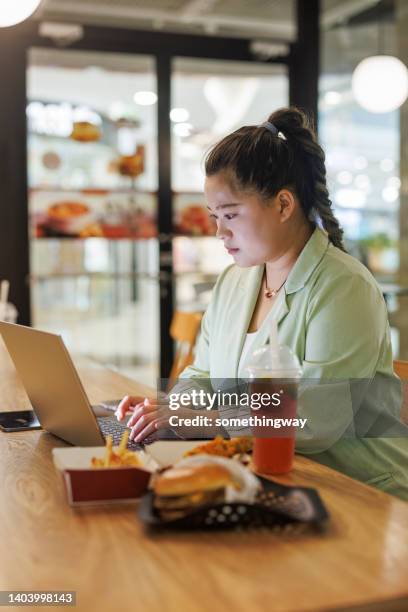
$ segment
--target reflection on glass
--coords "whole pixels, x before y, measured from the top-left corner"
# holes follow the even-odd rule
[[[336,213],[344,228],[348,250],[368,267],[381,284],[389,313],[393,354],[395,358],[407,359],[406,344],[407,332],[404,321],[404,298],[398,293],[402,289],[398,286],[400,267],[399,251],[400,163],[400,134],[399,111],[380,113],[370,112],[361,107],[354,97],[352,87],[352,76],[355,69],[363,59],[380,54],[397,55],[397,38],[394,17],[390,19],[385,16],[365,23],[354,23],[322,31],[322,74],[319,85],[319,135],[326,152],[329,187]]]
[[[359,62],[366,57],[378,54],[378,21],[360,25],[355,24],[324,31],[322,39],[323,73],[320,80],[319,119],[319,136],[326,153],[328,180],[332,200],[338,217],[344,228],[350,251],[364,262],[380,281],[394,280],[399,269],[398,241],[399,235],[398,219],[399,209],[399,112],[375,113],[367,111],[358,104],[352,92],[352,74]],[[395,39],[395,26],[393,22],[381,23],[383,39],[390,46],[383,51],[393,54]]]
[[[182,109],[188,113],[183,113],[184,123],[173,123],[172,145],[173,149],[172,187],[177,192],[203,192],[203,159],[208,148],[228,133],[243,125],[258,124],[265,120],[269,114],[278,108],[287,104],[288,98],[288,84],[286,68],[279,66],[251,63],[202,60],[177,58],[173,63],[172,92],[172,109]],[[180,131],[179,125],[186,126]]]
[[[172,99],[172,186],[175,193],[173,200],[174,212],[174,229],[179,236],[173,242],[174,263],[176,276],[176,307],[191,310],[203,310],[207,306],[212,288],[219,273],[228,265],[233,263],[233,259],[226,253],[221,242],[212,236],[216,227],[209,221],[203,192],[204,178],[204,157],[210,146],[227,134],[243,125],[259,124],[265,120],[271,112],[288,104],[288,82],[285,68],[280,66],[235,62],[208,61],[177,58],[173,64]]]
[[[119,368],[124,373],[146,381],[153,385],[158,374],[158,341],[159,293],[157,279],[158,249],[157,240],[141,241],[111,241],[92,239],[86,241],[54,239],[31,244],[32,266],[34,270],[31,283],[34,325],[46,330],[63,335],[69,349],[73,352]]]

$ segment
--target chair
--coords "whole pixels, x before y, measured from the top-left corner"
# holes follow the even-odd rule
[[[408,361],[396,360],[394,360],[393,363],[394,371],[398,376],[401,380],[408,380]]]
[[[200,327],[202,316],[202,312],[193,312],[175,311],[170,328],[170,335],[177,343],[176,353],[171,370],[169,378],[168,388],[170,388],[179,375],[186,367],[192,363],[193,359],[193,350]]]
[[[401,380],[402,388],[403,400],[401,410],[401,417],[402,421],[408,424],[408,361],[394,360],[393,364],[394,368],[394,371]]]

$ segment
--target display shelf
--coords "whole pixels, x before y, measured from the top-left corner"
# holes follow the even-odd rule
[[[147,280],[158,282],[163,276],[163,274],[151,274],[139,272],[101,272],[79,271],[73,272],[53,272],[42,274],[32,274],[28,277],[30,282],[37,282],[47,280],[73,279],[83,277],[88,278],[105,280],[108,279],[121,279],[130,280],[134,279]]]
[[[148,195],[153,195],[157,196],[158,191],[135,189],[129,186],[105,187],[98,186],[80,187],[66,187],[46,185],[35,185],[29,187],[29,191],[45,193],[80,193],[86,195],[103,196],[118,193],[122,193],[135,195],[139,194]]]
[[[52,192],[73,192],[82,193],[95,192],[95,196],[99,194],[103,195],[110,193],[124,193],[158,195],[158,191],[154,190],[134,188],[125,186],[109,187],[97,186],[97,185],[85,187],[67,187],[47,185],[33,185],[29,186],[29,191]],[[172,190],[171,192],[173,196],[201,196],[204,200],[204,193],[201,191],[182,191]]]
[[[168,279],[168,273],[163,273],[152,274],[140,272],[116,272],[110,271],[102,272],[80,271],[74,271],[72,272],[53,272],[42,274],[33,274],[29,275],[29,281],[34,282],[46,280],[63,279],[69,279],[81,277],[101,279],[111,278],[128,279],[142,279],[146,280],[159,281],[164,279]],[[187,276],[195,276],[199,275],[201,280],[204,282],[215,282],[218,276],[216,273],[207,273],[200,270],[176,273],[172,276],[176,278],[184,278]]]

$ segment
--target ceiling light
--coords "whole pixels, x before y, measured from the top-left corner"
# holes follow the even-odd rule
[[[173,108],[170,112],[170,117],[171,121],[176,123],[189,121],[190,114],[188,110],[184,108]]]
[[[341,99],[341,95],[339,92],[333,91],[329,91],[325,93],[324,97],[324,101],[327,105],[332,106],[334,106],[340,103]]]
[[[395,202],[398,198],[399,194],[398,190],[394,187],[390,186],[391,187],[385,187],[382,191],[382,199],[388,203],[392,203]]]
[[[349,171],[343,170],[345,171],[341,171],[336,175],[336,179],[340,184],[344,185],[347,185],[351,183],[353,178],[353,176]]]
[[[390,187],[394,187],[394,188],[399,190],[401,186],[401,182],[400,178],[396,176],[393,176],[387,179],[387,186]]]
[[[364,156],[360,155],[361,156],[357,156],[354,160],[354,167],[358,170],[362,170],[366,168],[368,164],[367,160]]]
[[[15,25],[25,20],[33,14],[40,4],[41,0],[17,0],[2,0],[0,7],[0,27],[7,27]]]
[[[193,126],[189,123],[177,123],[173,128],[173,132],[177,135],[181,137],[186,137],[190,136]]]
[[[336,192],[334,197],[336,204],[344,207],[355,208],[359,208],[364,206],[366,199],[366,195],[362,191],[355,189],[341,189]]]
[[[356,187],[365,191],[366,191],[370,190],[371,182],[369,176],[365,174],[359,174],[354,178],[354,183]]]
[[[378,55],[363,59],[357,66],[352,77],[352,88],[354,96],[358,103],[365,109],[373,113],[383,113],[392,111],[398,108],[404,103],[408,96],[408,70],[404,63],[394,56]]]
[[[388,158],[385,158],[380,161],[380,168],[385,172],[389,172],[393,170],[394,168],[394,162],[393,160]]]
[[[158,98],[156,93],[155,93],[151,91],[139,91],[135,93],[133,98],[136,104],[144,106],[147,106],[152,105],[156,103]]]
[[[182,157],[190,159],[196,159],[200,158],[201,151],[200,147],[199,147],[193,143],[187,142],[183,142],[180,146],[179,152]]]
[[[213,76],[206,79],[203,89],[204,95],[215,115],[215,120],[211,125],[211,130],[213,137],[224,135],[234,129],[241,124],[246,114],[249,110],[254,101],[260,86],[260,79],[255,77],[217,77]]]

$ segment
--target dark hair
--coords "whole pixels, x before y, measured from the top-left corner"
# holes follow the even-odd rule
[[[306,217],[314,223],[319,217],[332,244],[344,251],[343,238],[343,231],[333,212],[326,183],[325,154],[318,141],[310,121],[302,110],[293,107],[278,109],[267,118],[274,125],[280,134],[275,134],[263,126],[244,126],[225,137],[210,150],[205,161],[205,170],[207,177],[223,171],[231,172],[239,188],[245,190],[255,190],[264,200],[274,196],[283,188],[290,189],[298,198]]]

